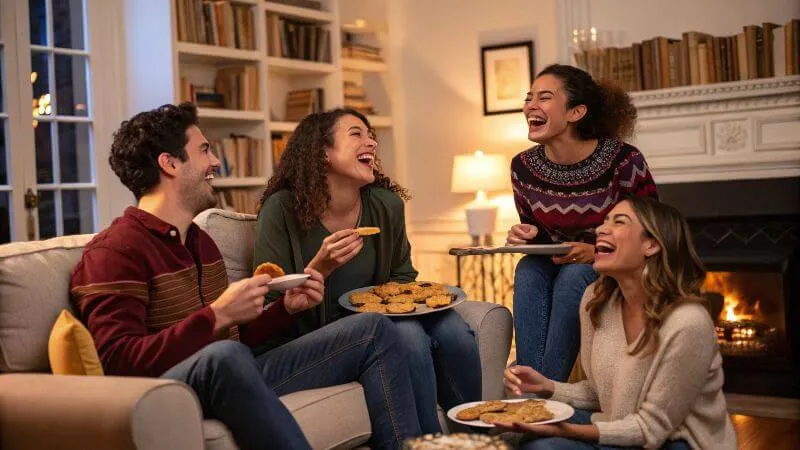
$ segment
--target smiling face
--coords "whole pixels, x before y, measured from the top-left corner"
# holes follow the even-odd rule
[[[196,215],[203,211],[216,205],[216,199],[211,185],[216,169],[220,167],[220,161],[211,151],[207,140],[197,126],[192,126],[187,129],[186,133],[188,140],[185,149],[188,157],[186,161],[182,161],[178,176],[179,180],[178,186],[180,197],[183,201],[185,207]]]
[[[335,126],[333,147],[326,149],[328,164],[328,175],[344,180],[352,181],[360,187],[375,182],[374,172],[377,144],[373,137],[373,133],[364,122],[355,116],[348,114],[339,118]]]
[[[596,251],[594,269],[601,274],[612,276],[629,273],[641,273],[645,265],[646,258],[656,254],[660,249],[656,240],[648,236],[642,224],[631,205],[629,201],[621,201],[609,212],[601,226],[597,228]]]
[[[583,104],[572,108],[568,108],[569,98],[561,80],[557,76],[546,74],[538,77],[534,82],[530,91],[527,95],[523,107],[523,112],[528,125],[528,138],[532,141],[545,144],[569,130],[571,126],[585,115],[586,108]]]

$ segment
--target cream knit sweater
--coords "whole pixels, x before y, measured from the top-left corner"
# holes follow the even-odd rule
[[[629,354],[638,340],[628,346],[622,321],[621,298],[615,295],[603,308],[600,314],[600,327],[594,328],[585,309],[586,302],[592,297],[594,284],[586,289],[580,308],[581,338],[581,362],[588,379],[577,383],[556,383],[552,399],[568,403],[578,408],[601,411],[592,415],[592,422],[599,428],[599,444],[604,445],[639,446],[658,449],[666,440],[685,439],[693,449],[737,449],[737,439],[726,410],[726,402],[722,392],[723,379],[722,360],[713,323],[706,309],[701,304],[689,303],[677,307],[666,319],[660,328],[658,348],[646,356]]]

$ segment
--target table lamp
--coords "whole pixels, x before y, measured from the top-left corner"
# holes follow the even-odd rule
[[[473,245],[480,245],[480,239],[483,235],[485,245],[491,245],[491,236],[495,228],[497,213],[497,207],[488,201],[486,191],[506,190],[509,186],[510,170],[507,158],[501,154],[486,154],[479,150],[472,154],[462,154],[454,157],[451,191],[455,193],[476,193],[476,199],[465,209],[468,231],[471,237]]]

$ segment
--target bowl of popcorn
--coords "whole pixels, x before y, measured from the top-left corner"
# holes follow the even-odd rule
[[[486,450],[511,450],[510,446],[500,438],[481,434],[466,433],[442,434],[427,434],[419,437],[406,440],[403,445],[403,450],[448,450],[463,449]]]

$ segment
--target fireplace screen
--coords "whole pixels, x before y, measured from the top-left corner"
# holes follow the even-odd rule
[[[715,320],[718,339],[723,356],[754,357],[780,356],[787,349],[786,339],[783,282],[781,274],[776,272],[709,272],[702,289],[709,302],[712,316]]]

